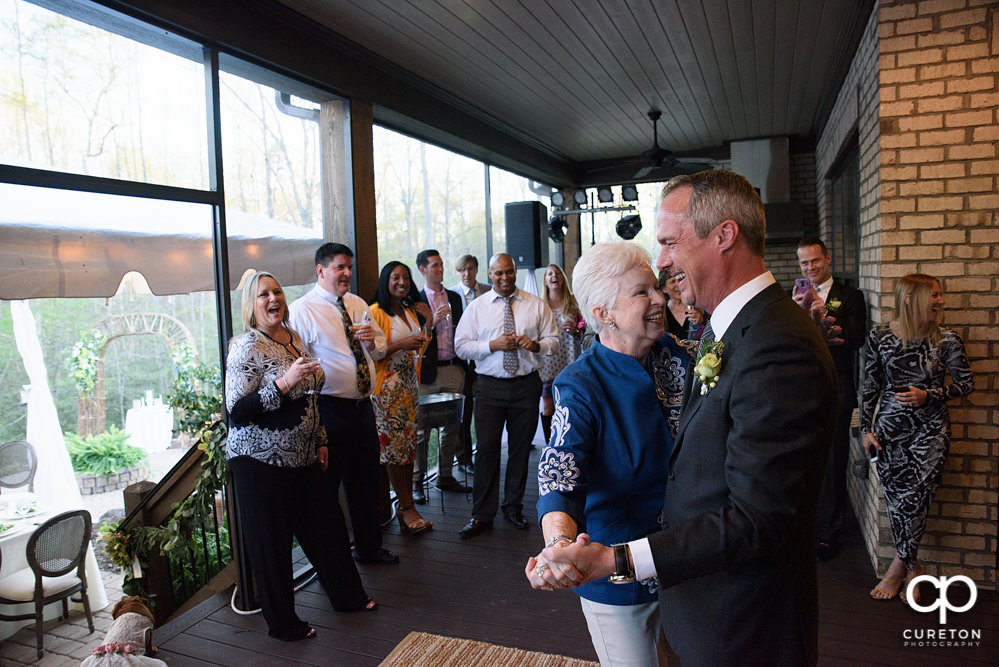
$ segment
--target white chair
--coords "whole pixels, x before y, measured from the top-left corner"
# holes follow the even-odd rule
[[[35,613],[12,615],[0,614],[0,620],[11,621],[34,619],[38,659],[43,655],[43,628],[44,606],[62,599],[62,620],[68,619],[68,597],[79,591],[91,634],[94,628],[87,591],[85,571],[85,557],[91,534],[91,516],[87,510],[73,510],[51,518],[34,531],[26,544],[26,559],[29,566],[0,579],[0,605],[34,603]]]

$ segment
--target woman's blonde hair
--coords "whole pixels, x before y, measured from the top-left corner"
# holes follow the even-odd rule
[[[248,279],[242,291],[241,314],[241,319],[244,331],[248,330],[257,326],[255,319],[254,310],[255,301],[257,294],[259,280],[263,277],[269,277],[277,283],[279,288],[281,287],[280,283],[274,275],[268,272],[261,271],[256,273]],[[286,302],[282,321],[286,323],[289,321],[289,314]]]
[[[906,275],[899,279],[896,285],[895,294],[896,303],[895,314],[898,325],[898,334],[904,346],[914,340],[928,338],[936,345],[940,340],[939,325],[932,315],[930,294],[935,286],[942,288],[940,281],[934,277],[926,274],[915,273]]]
[[[571,317],[575,318],[579,313],[579,307],[576,299],[571,290],[568,277],[560,266],[551,263],[546,269],[546,274],[548,269],[555,269],[561,277],[561,283],[560,294],[562,302],[562,314],[567,317]],[[543,280],[543,290],[542,297],[546,305],[551,306],[550,299],[549,285],[546,280]]]

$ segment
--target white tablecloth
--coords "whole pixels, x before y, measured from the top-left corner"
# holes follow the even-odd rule
[[[14,527],[0,534],[0,551],[2,555],[0,566],[0,579],[27,567],[26,549],[27,541],[39,524],[56,515],[54,511],[16,521],[2,520],[2,524],[13,524]],[[108,605],[108,601],[100,571],[91,545],[88,549],[85,566],[89,600],[92,614]],[[35,624],[32,619],[21,621],[0,621],[0,639],[7,638],[23,627]],[[17,614],[33,613],[35,607],[31,602],[18,605],[1,605],[3,613],[12,615]],[[62,610],[61,602],[46,605],[44,616],[46,620],[58,618]],[[70,603],[70,608],[82,610],[82,604]],[[99,634],[99,630],[94,633]]]
[[[165,451],[170,445],[172,437],[173,411],[168,405],[143,405],[131,408],[126,412],[125,430],[129,435],[129,444],[151,452]]]

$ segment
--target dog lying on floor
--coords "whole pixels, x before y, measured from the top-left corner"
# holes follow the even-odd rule
[[[152,632],[154,624],[154,618],[144,599],[138,596],[126,596],[113,606],[112,614],[113,620],[101,646],[93,649],[92,654],[81,663],[81,667],[168,667],[164,661],[151,657],[157,651],[152,645]]]

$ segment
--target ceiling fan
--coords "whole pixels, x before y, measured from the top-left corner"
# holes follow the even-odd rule
[[[653,146],[641,154],[641,161],[646,164],[634,174],[633,179],[641,179],[654,170],[665,167],[675,168],[679,167],[684,170],[696,171],[713,168],[714,164],[710,161],[691,159],[675,156],[673,152],[658,145],[658,121],[661,116],[661,111],[653,109],[647,112],[647,116],[653,122]]]

